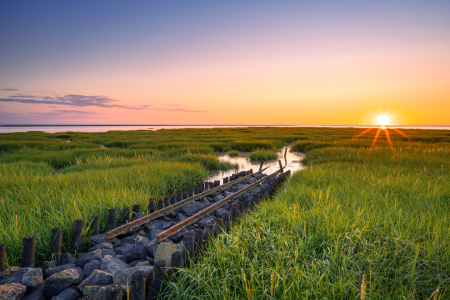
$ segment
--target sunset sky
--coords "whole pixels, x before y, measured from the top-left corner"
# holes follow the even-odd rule
[[[361,124],[374,123],[379,112],[389,114],[394,124],[450,124],[450,1],[384,1],[144,1],[45,1],[1,0],[0,5],[0,124],[227,124],[308,125]]]

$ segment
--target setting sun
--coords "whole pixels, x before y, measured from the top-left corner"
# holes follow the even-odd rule
[[[386,127],[386,125],[390,125],[391,117],[389,115],[385,114],[380,114],[376,117],[377,125],[380,125],[384,130]]]

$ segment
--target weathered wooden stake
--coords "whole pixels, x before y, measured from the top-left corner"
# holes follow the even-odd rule
[[[153,271],[154,280],[153,280],[155,292],[159,294],[160,293],[164,292],[164,291],[166,287],[166,261],[162,260],[155,263]]]
[[[50,239],[51,251],[52,257],[56,259],[56,261],[59,261],[59,257],[61,254],[62,234],[62,229],[60,228],[55,228],[51,229],[51,241]]]
[[[139,204],[135,204],[133,207],[133,212],[135,215],[141,212],[141,205]]]
[[[92,235],[96,235],[100,234],[100,228],[99,219],[99,215],[96,215],[92,217],[92,222],[91,226],[93,230],[93,231]]]
[[[82,220],[75,220],[73,223],[73,239],[74,249],[76,253],[81,253],[83,250],[83,233],[84,221]]]
[[[183,268],[184,264],[183,259],[183,252],[181,251],[175,251],[171,256],[171,260],[172,274],[176,276],[178,272],[178,268],[179,269]]]
[[[178,191],[176,198],[176,202],[179,202],[183,200],[183,193],[179,192]]]
[[[149,213],[151,213],[155,212],[156,207],[154,198],[150,198],[149,201]]]
[[[146,277],[145,271],[141,270],[137,270],[139,271],[136,271],[132,274],[129,287],[130,287],[129,294],[129,299],[132,300],[141,300],[145,299],[145,295]]]
[[[106,300],[122,300],[122,286],[117,284],[113,284],[115,285],[108,285],[106,288]]]
[[[35,260],[35,238],[34,236],[31,236],[23,238],[22,249],[22,268],[34,268]]]
[[[188,191],[189,195],[189,197],[192,197],[194,194],[194,190],[193,189],[189,189]]]
[[[188,267],[190,266],[190,260],[193,258],[194,254],[194,237],[191,235],[184,235],[183,240],[184,250],[184,254],[185,266]]]
[[[0,243],[0,272],[3,272],[5,269],[6,254],[5,249],[5,245],[4,243]]]
[[[122,223],[125,224],[129,222],[130,220],[130,207],[124,207],[122,210]]]
[[[198,228],[194,230],[194,244],[195,242],[194,249],[196,254],[198,254],[199,253],[201,248],[203,244],[203,230]]]
[[[170,197],[170,205],[172,205],[176,203],[176,196],[174,195]]]
[[[265,161],[261,161],[259,170],[260,172],[263,166],[264,162]]]
[[[109,209],[108,212],[108,216],[107,221],[108,219],[108,224],[109,230],[116,228],[116,209]]]

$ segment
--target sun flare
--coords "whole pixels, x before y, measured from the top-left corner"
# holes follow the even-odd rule
[[[391,117],[389,115],[385,114],[380,114],[376,116],[376,119],[377,125],[380,125],[382,129],[386,129],[386,125],[390,125],[391,119]]]

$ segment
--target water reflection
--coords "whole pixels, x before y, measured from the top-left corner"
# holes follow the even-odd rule
[[[283,167],[286,166],[285,171],[290,170],[292,174],[306,167],[301,163],[305,156],[303,153],[297,152],[290,152],[290,146],[284,147],[278,151],[278,159],[276,160],[272,160],[264,161],[263,168],[270,166],[264,173],[269,174],[274,172],[279,169],[279,165],[278,161],[281,160]],[[244,153],[246,154],[235,157],[231,157],[227,154],[228,155],[222,155],[218,157],[220,161],[229,162],[238,165],[238,171],[234,170],[218,171],[213,172],[208,181],[221,180],[222,184],[222,178],[231,176],[231,175],[241,171],[252,169],[254,173],[260,169],[260,161],[253,161],[248,158],[248,153]],[[285,156],[285,152],[287,148],[286,157]]]

